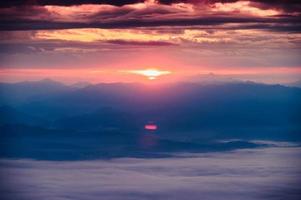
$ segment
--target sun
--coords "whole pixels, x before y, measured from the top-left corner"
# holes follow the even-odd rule
[[[154,80],[163,75],[167,75],[171,73],[170,71],[161,70],[155,69],[146,69],[142,70],[131,70],[128,72],[132,73],[145,76],[146,77],[150,80]]]

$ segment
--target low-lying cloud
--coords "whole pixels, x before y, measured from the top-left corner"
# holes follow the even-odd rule
[[[271,148],[251,150],[242,150],[233,152],[221,153],[191,154],[177,154],[174,158],[148,159],[139,159],[129,158],[106,160],[63,162],[24,160],[1,160],[2,187],[1,192],[2,199],[8,200],[13,199],[28,199],[35,200],[54,199],[58,200],[77,199],[89,200],[108,199],[129,199],[133,200],[138,199],[205,199],[209,200],[228,199],[234,200],[239,199],[259,199],[300,199],[300,184],[301,170],[299,166],[301,147],[288,147],[286,148]]]

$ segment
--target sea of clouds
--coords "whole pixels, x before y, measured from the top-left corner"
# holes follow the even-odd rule
[[[152,159],[124,158],[105,160],[67,161],[8,160],[0,160],[1,182],[0,194],[2,200],[149,200],[153,199],[166,200],[259,200],[273,199],[296,200],[301,198],[301,147],[276,147],[241,150],[225,152],[194,154],[177,154],[169,158],[156,158]]]

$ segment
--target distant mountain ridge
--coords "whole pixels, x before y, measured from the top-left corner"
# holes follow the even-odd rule
[[[250,131],[262,129],[268,132],[276,132],[283,138],[287,135],[293,134],[292,138],[296,138],[295,133],[300,131],[301,89],[279,85],[270,85],[251,82],[236,82],[213,84],[191,83],[182,83],[158,85],[147,85],[136,83],[103,83],[91,85],[81,88],[76,88],[49,80],[44,80],[35,82],[25,82],[13,84],[0,83],[0,106],[9,107],[14,111],[0,110],[2,118],[1,124],[20,124],[34,125],[51,128],[86,131],[114,129],[124,131],[140,131],[146,122],[152,121],[158,124],[160,134],[168,137],[185,133],[203,132],[206,137],[238,136],[243,133],[250,137]],[[266,137],[256,133],[256,137]]]
[[[103,83],[79,87],[69,86],[50,80],[44,80],[35,82],[25,82],[13,84],[0,83],[0,137],[1,145],[5,147],[0,153],[0,157],[22,157],[39,159],[62,160],[105,158],[131,156],[138,157],[152,157],[169,156],[174,152],[197,152],[229,150],[260,147],[256,144],[242,141],[257,140],[266,140],[301,141],[301,104],[301,89],[296,87],[290,87],[279,85],[258,84],[253,82],[201,83],[182,83],[158,85],[145,85],[137,83]],[[145,131],[144,126],[150,122],[156,124],[158,130],[151,132]],[[219,143],[218,140],[230,140],[235,138],[238,142]]]
[[[42,79],[44,80],[36,81],[29,81],[14,83],[0,83],[0,104],[6,104],[4,103],[9,102],[15,103],[17,104],[22,103],[36,99],[48,97],[57,94],[61,94],[72,90],[73,89],[59,82],[51,80],[52,79]]]
[[[288,86],[297,87],[301,88],[301,80],[300,80],[298,81],[297,81],[287,84]]]

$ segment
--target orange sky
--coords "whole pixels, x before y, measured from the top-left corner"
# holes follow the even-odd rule
[[[301,66],[300,54],[301,34],[296,21],[301,12],[297,9],[289,9],[281,4],[256,1],[235,1],[226,3],[222,1],[171,1],[167,3],[159,1],[124,1],[101,4],[72,4],[68,5],[56,3],[44,5],[34,4],[29,4],[22,8],[25,12],[20,12],[19,6],[0,7],[0,11],[4,15],[0,29],[0,76],[1,80],[10,82],[50,78],[66,82],[88,81],[93,82],[163,82],[189,80],[195,80],[198,75],[212,74],[247,80],[252,80],[264,82],[287,82],[299,79]],[[156,69],[161,71],[171,72],[155,78],[146,77],[140,73],[128,73],[148,69]]]
[[[231,70],[219,69],[215,69],[209,68],[201,70],[184,70],[168,68],[163,69],[157,68],[144,68],[133,70],[132,69],[126,70],[112,70],[84,69],[4,69],[0,70],[0,79],[7,82],[15,82],[29,80],[38,80],[51,77],[50,78],[69,84],[75,83],[81,81],[87,81],[92,83],[107,82],[105,83],[120,82],[130,82],[153,83],[162,83],[182,81],[199,81],[204,80],[201,78],[210,78],[211,75],[222,78],[231,78],[239,80],[251,80],[261,82],[274,83],[272,82],[288,83],[292,80],[298,80],[301,74],[301,68],[289,68],[285,67],[264,69],[266,68],[257,68],[250,70],[236,68]],[[156,70],[155,77],[154,72],[148,73],[149,70]]]

